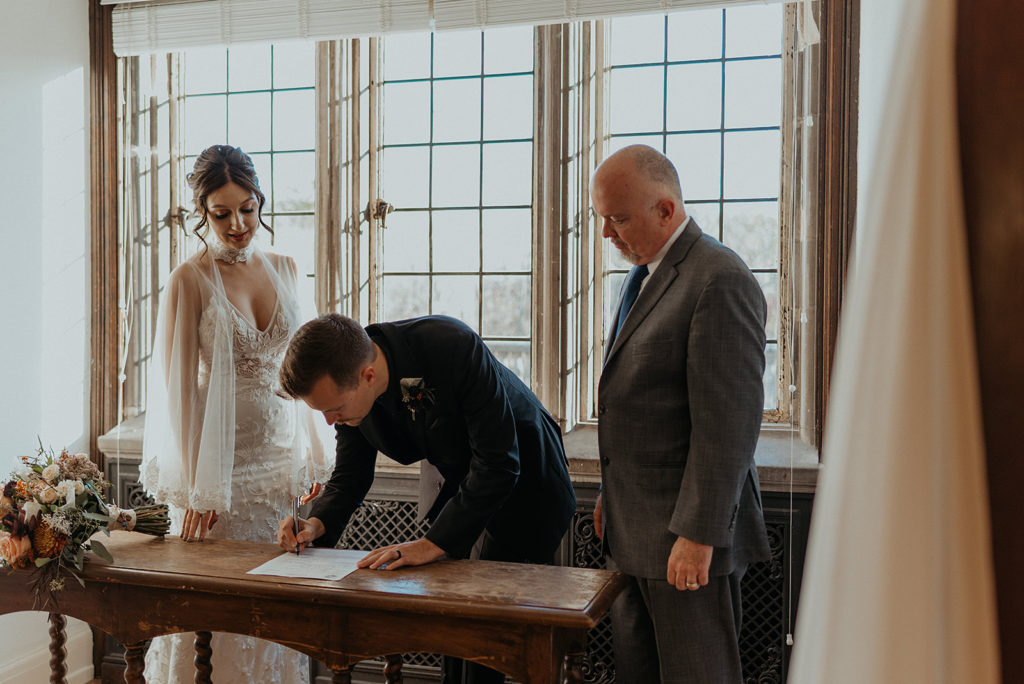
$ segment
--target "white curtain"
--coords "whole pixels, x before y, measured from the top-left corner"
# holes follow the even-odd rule
[[[789,684],[853,683],[990,684],[1000,680],[988,503],[958,153],[955,77],[955,0],[862,0],[860,140],[867,150],[861,159],[856,252],[842,318],[823,451],[824,464],[815,503]]]
[[[380,0],[370,2],[363,0],[146,0],[101,0],[102,4],[116,4],[113,13],[113,37],[115,53],[119,56],[171,51],[204,46],[291,40],[327,40],[398,32],[478,28],[488,26],[544,24],[628,14],[663,13],[684,8],[774,2],[779,0]]]

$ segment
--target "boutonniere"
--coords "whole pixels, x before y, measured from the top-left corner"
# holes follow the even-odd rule
[[[400,378],[401,397],[402,403],[410,412],[413,420],[415,420],[418,412],[431,408],[434,404],[434,389],[426,387],[422,378]]]

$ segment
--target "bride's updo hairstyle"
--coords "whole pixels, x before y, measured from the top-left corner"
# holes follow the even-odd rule
[[[252,193],[258,200],[258,219],[260,224],[273,235],[273,230],[262,218],[262,212],[266,199],[260,188],[258,178],[251,157],[239,148],[227,145],[213,145],[202,151],[195,161],[193,169],[187,176],[187,181],[193,192],[193,200],[200,219],[192,231],[206,246],[205,236],[208,231],[208,209],[206,203],[209,195],[227,184],[232,182]]]

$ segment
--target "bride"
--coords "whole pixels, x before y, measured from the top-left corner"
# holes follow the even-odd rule
[[[291,335],[303,321],[297,305],[296,266],[291,258],[257,250],[255,236],[260,226],[271,230],[261,217],[264,200],[251,158],[238,148],[218,144],[201,152],[188,179],[200,220],[194,230],[205,247],[171,273],[163,295],[151,371],[140,482],[157,501],[170,503],[173,523],[186,542],[218,537],[274,543],[278,519],[291,508],[292,498],[330,474],[323,447],[331,437],[322,433],[303,404],[276,395],[277,370]],[[219,682],[308,683],[308,660],[304,655],[280,645],[250,637],[216,633],[212,640],[214,678]],[[154,638],[146,657],[145,680],[170,684],[194,682],[194,634],[175,634]]]

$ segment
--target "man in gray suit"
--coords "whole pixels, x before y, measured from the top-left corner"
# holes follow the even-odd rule
[[[770,557],[753,455],[762,418],[766,304],[754,275],[735,253],[705,233],[685,213],[677,172],[669,160],[653,148],[636,144],[611,155],[595,172],[591,187],[592,203],[603,224],[603,234],[634,266],[627,277],[607,345],[598,398],[602,492],[596,504],[595,524],[606,545],[611,564],[630,577],[629,587],[612,608],[617,680],[626,684],[684,682],[717,684],[742,682],[737,635],[740,627],[740,583],[748,564]]]

